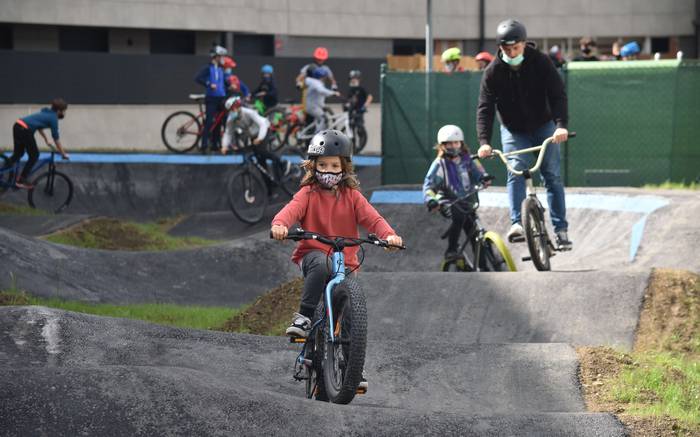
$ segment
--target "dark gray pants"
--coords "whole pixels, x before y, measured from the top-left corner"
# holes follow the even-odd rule
[[[326,252],[315,250],[306,254],[302,260],[301,267],[304,278],[304,286],[300,306],[299,313],[311,319],[313,318],[314,313],[323,293],[326,284],[329,280],[332,273],[332,258],[328,256]]]

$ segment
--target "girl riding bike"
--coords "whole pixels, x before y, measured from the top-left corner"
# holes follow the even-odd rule
[[[448,246],[444,256],[446,261],[454,260],[459,256],[458,249],[459,238],[463,229],[470,236],[474,227],[473,217],[466,212],[473,210],[472,204],[477,199],[473,196],[449,206],[445,204],[440,205],[440,199],[446,197],[453,199],[464,196],[470,191],[471,187],[483,181],[484,185],[488,186],[487,175],[479,162],[470,158],[469,150],[464,141],[463,131],[457,125],[445,125],[437,133],[437,156],[431,165],[425,178],[423,186],[423,196],[429,211],[434,212],[439,210],[442,215],[453,220],[448,232]]]
[[[308,160],[302,164],[306,173],[302,180],[300,189],[293,198],[272,220],[271,233],[274,239],[282,240],[287,236],[289,227],[298,222],[304,229],[327,235],[359,236],[358,224],[394,246],[402,246],[402,240],[385,220],[359,191],[359,184],[352,166],[352,143],[348,137],[336,130],[324,130],[313,136],[308,149]],[[303,240],[298,243],[291,260],[300,266],[305,280],[299,312],[294,314],[292,322],[286,332],[289,337],[306,337],[311,327],[311,319],[322,295],[325,283],[329,280],[331,273],[331,264],[328,260],[328,247],[314,240]],[[352,271],[358,268],[358,246],[346,248],[346,264]]]

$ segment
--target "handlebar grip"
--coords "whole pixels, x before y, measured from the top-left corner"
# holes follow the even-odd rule
[[[473,161],[475,159],[479,159],[478,153],[474,154],[470,154],[470,157]]]
[[[573,138],[577,136],[577,134],[574,130],[574,132],[569,132],[568,135],[569,138]]]

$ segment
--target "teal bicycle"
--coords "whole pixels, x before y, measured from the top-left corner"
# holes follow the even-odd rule
[[[349,404],[357,393],[362,394],[366,391],[359,388],[364,367],[367,335],[367,317],[366,298],[361,288],[353,277],[346,275],[344,248],[369,244],[379,247],[405,249],[405,246],[394,246],[370,233],[366,239],[346,237],[327,236],[313,232],[309,232],[299,228],[289,232],[286,239],[296,241],[313,239],[331,247],[332,274],[313,319],[311,329],[307,338],[294,337],[289,340],[293,343],[304,343],[303,347],[295,362],[293,379],[306,382],[306,397],[312,399],[341,404]],[[360,259],[364,260],[364,250]]]
[[[28,190],[28,203],[33,208],[59,213],[63,211],[71,202],[74,190],[73,183],[67,175],[56,170],[55,157],[56,149],[51,146],[51,152],[49,157],[39,159],[28,175],[30,179],[44,167],[48,165],[48,170],[32,180],[33,188]],[[19,189],[16,185],[16,177],[20,172],[20,163],[9,166],[9,158],[0,153],[0,196],[8,191],[15,191]]]

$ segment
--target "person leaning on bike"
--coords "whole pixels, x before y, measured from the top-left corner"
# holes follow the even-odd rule
[[[497,38],[499,49],[496,57],[484,71],[481,82],[479,101],[477,109],[477,131],[480,144],[479,157],[488,157],[491,153],[492,128],[496,109],[499,117],[501,134],[504,153],[540,145],[547,137],[554,137],[553,143],[547,149],[541,168],[541,175],[548,193],[551,220],[555,231],[558,245],[571,247],[567,232],[565,197],[564,189],[560,174],[560,143],[568,139],[567,123],[568,119],[567,97],[562,79],[547,55],[538,51],[532,42],[526,42],[526,29],[518,20],[509,19],[500,23],[497,28]],[[521,223],[521,204],[526,195],[524,177],[508,173],[507,184],[510,208],[511,227],[507,237],[510,242],[524,241],[523,229]],[[533,157],[525,153],[511,158],[511,165],[517,170],[527,169]]]
[[[204,67],[195,78],[195,81],[205,87],[205,111],[206,113],[200,147],[201,153],[206,153],[208,148],[209,142],[211,140],[214,148],[217,145],[220,133],[218,129],[212,132],[212,138],[210,138],[210,132],[212,124],[217,114],[221,109],[226,97],[226,92],[225,75],[222,66],[222,57],[227,54],[227,50],[223,47],[219,46],[215,46],[210,53],[210,64]]]
[[[450,261],[458,258],[458,244],[460,235],[463,229],[468,235],[472,235],[474,228],[473,202],[477,200],[475,195],[449,206],[445,204],[440,205],[439,201],[443,198],[453,200],[467,195],[474,184],[478,184],[487,175],[479,162],[471,159],[468,148],[464,141],[463,131],[456,125],[445,125],[437,133],[437,156],[431,165],[426,175],[423,186],[423,192],[424,200],[429,210],[433,212],[439,210],[442,215],[453,220],[448,232],[448,247],[445,253],[445,260]]]
[[[254,152],[257,158],[262,162],[269,160],[273,162],[273,169],[274,175],[277,181],[281,180],[283,175],[289,172],[291,164],[289,161],[283,160],[273,153],[268,150],[267,143],[269,140],[269,132],[270,122],[264,117],[258,114],[256,110],[242,106],[242,99],[238,96],[232,96],[225,103],[226,110],[229,111],[225,126],[225,130],[222,141],[221,153],[226,154],[231,147],[234,150],[238,150],[236,129],[238,128],[242,131],[242,135],[253,138],[252,143]]]
[[[51,103],[51,107],[42,108],[39,112],[18,119],[13,126],[13,130],[14,150],[7,167],[11,167],[19,161],[26,151],[28,155],[28,159],[22,171],[16,178],[16,186],[19,188],[31,189],[32,185],[26,179],[39,158],[39,152],[36,141],[33,134],[38,131],[48,146],[50,142],[42,130],[49,127],[51,134],[56,146],[63,159],[69,159],[69,155],[65,151],[59,138],[58,120],[63,119],[67,110],[68,104],[61,98],[56,98]]]
[[[308,76],[305,78],[306,96],[305,100],[306,124],[308,125],[317,120],[317,132],[325,129],[325,117],[324,110],[326,97],[331,96],[339,96],[338,92],[326,88],[322,80],[326,75],[326,69],[309,67],[306,71]]]

